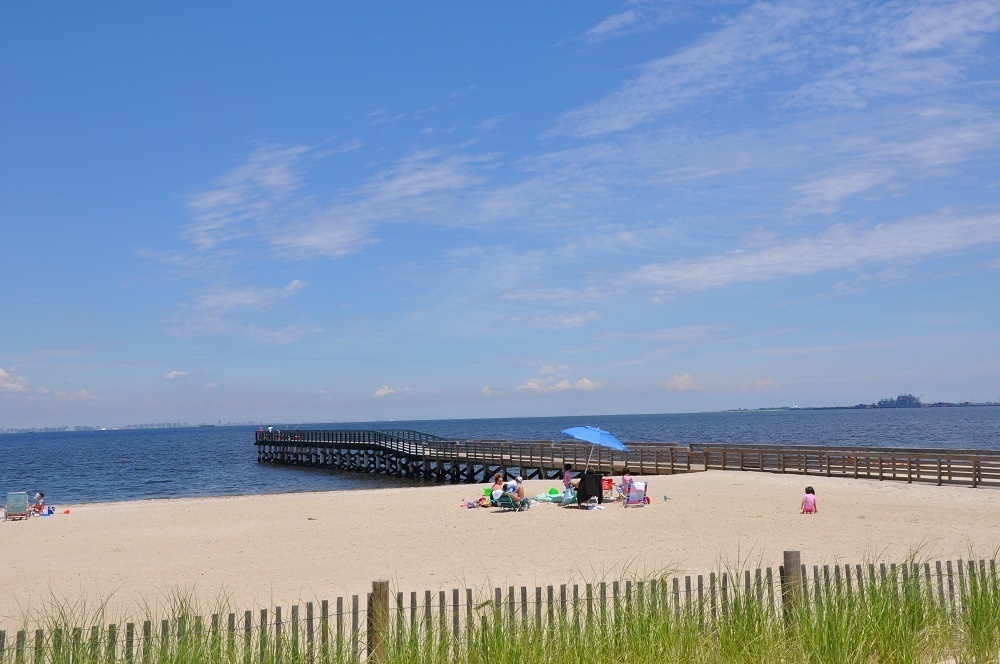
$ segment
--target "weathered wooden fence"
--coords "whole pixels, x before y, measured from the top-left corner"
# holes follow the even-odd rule
[[[703,456],[705,469],[751,471],[844,477],[926,483],[940,485],[1000,486],[1000,452],[988,450],[954,450],[884,447],[851,448],[780,446],[753,446],[706,444],[695,447]]]
[[[413,639],[444,641],[458,647],[480,621],[501,619],[509,624],[549,629],[558,624],[580,630],[599,622],[632,617],[637,609],[696,619],[702,625],[726,618],[736,603],[755,602],[776,616],[798,603],[818,604],[835,595],[869,592],[875,585],[888,583],[900,593],[917,592],[929,603],[955,615],[963,610],[963,600],[975,585],[987,583],[997,592],[998,579],[995,559],[813,566],[800,565],[798,552],[786,551],[782,567],[692,575],[621,579],[610,582],[535,587],[507,585],[487,591],[468,588],[392,594],[387,581],[376,581],[367,596],[356,595],[292,606],[286,614],[281,607],[203,616],[187,612],[169,618],[71,628],[23,628],[13,633],[13,643],[0,629],[0,663],[80,662],[137,663],[188,661],[266,662],[283,661],[330,662],[380,661],[388,644]]]

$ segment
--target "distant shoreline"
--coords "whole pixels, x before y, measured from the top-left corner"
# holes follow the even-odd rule
[[[999,402],[962,402],[958,403],[948,402],[937,402],[930,404],[921,404],[917,406],[901,407],[882,407],[877,404],[859,404],[851,406],[779,406],[763,407],[754,409],[746,408],[729,409],[719,412],[758,412],[836,410],[892,410],[965,407],[995,407],[1000,406]]]

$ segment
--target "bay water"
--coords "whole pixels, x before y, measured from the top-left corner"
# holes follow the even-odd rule
[[[414,485],[408,480],[343,472],[257,464],[253,426],[212,427],[15,434],[0,435],[0,494],[12,491],[45,492],[49,503],[56,505],[148,499],[339,490]],[[1000,450],[1000,406],[859,410],[795,410],[642,415],[587,416],[325,423],[321,424],[267,423],[279,429],[410,429],[455,439],[566,440],[561,429],[582,425],[600,426],[627,442],[725,443],[863,447],[873,446],[927,448]]]

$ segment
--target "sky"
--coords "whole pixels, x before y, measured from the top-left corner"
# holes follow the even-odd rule
[[[0,248],[0,427],[235,421],[312,422],[684,412],[787,405],[842,406],[911,392],[927,401],[997,401],[1000,392],[1000,6],[995,0],[869,2],[857,1],[399,2],[330,2],[0,3]]]

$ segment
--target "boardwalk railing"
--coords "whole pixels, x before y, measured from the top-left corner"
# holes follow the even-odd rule
[[[938,485],[1000,486],[1000,452],[985,450],[948,450],[893,448],[826,448],[782,446],[740,446],[716,444],[698,446],[704,457],[704,469],[735,470],[814,475],[930,483]]]
[[[469,646],[471,633],[488,620],[538,629],[571,628],[576,632],[641,615],[657,615],[694,620],[702,627],[725,620],[737,605],[755,604],[769,615],[788,617],[794,606],[818,607],[834,598],[884,591],[887,587],[898,597],[911,596],[954,617],[961,616],[969,603],[985,592],[997,598],[1000,589],[995,560],[981,559],[916,563],[796,566],[795,570],[769,568],[671,577],[625,578],[611,582],[532,587],[511,585],[488,590],[460,589],[391,593],[387,581],[374,581],[371,593],[294,606],[286,613],[282,607],[204,616],[188,611],[164,619],[74,627],[60,624],[50,628],[20,629],[10,635],[0,629],[0,662],[76,662],[139,663],[191,661],[262,662],[282,661],[333,662],[381,661],[379,650],[415,642],[446,643],[456,649]],[[798,561],[798,552],[785,552],[785,560]]]
[[[1000,452],[981,450],[942,450],[895,448],[855,448],[710,444],[684,446],[668,443],[629,443],[630,453],[577,442],[485,440],[453,440],[409,430],[301,430],[276,432],[257,431],[255,443],[259,462],[319,467],[451,482],[486,482],[493,473],[518,474],[527,479],[558,479],[566,463],[579,472],[589,465],[598,472],[616,476],[626,468],[639,475],[662,475],[712,470],[735,470],[816,475],[973,486],[1000,486]]]

